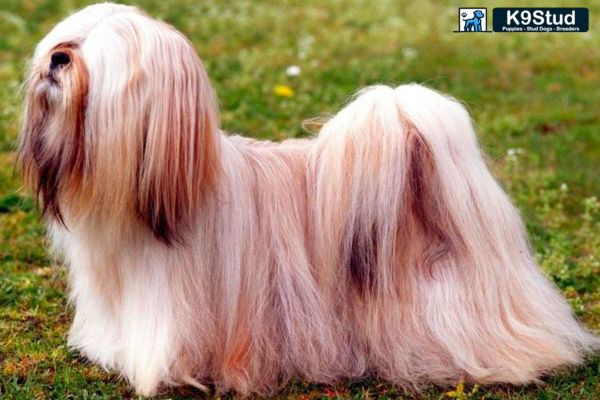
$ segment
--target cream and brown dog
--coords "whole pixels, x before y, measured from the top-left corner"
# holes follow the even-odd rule
[[[271,143],[222,133],[210,81],[192,45],[180,32],[130,6],[99,4],[83,9],[57,25],[38,45],[31,64],[21,137],[20,164],[26,181],[41,202],[52,242],[69,267],[70,297],[76,311],[68,342],[91,360],[124,375],[140,394],[151,395],[162,385],[213,383],[218,391],[233,390],[242,393],[270,393],[292,378],[321,382],[372,375],[403,386],[457,381],[526,383],[559,366],[580,363],[585,353],[599,346],[597,339],[578,324],[565,300],[539,270],[531,254],[519,213],[485,166],[468,113],[454,99],[413,83],[397,87],[376,86],[360,91],[348,105],[324,124],[315,138]]]

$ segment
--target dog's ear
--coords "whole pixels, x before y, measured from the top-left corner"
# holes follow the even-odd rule
[[[201,195],[213,186],[217,172],[217,120],[212,91],[205,70],[190,44],[181,35],[174,33],[160,38],[162,54],[152,59],[148,65],[144,65],[148,70],[149,103],[145,111],[146,123],[138,173],[138,194],[136,200],[136,208],[139,215],[157,238],[168,244],[179,241],[182,237],[180,230],[187,224],[192,223]]]
[[[112,18],[89,35],[83,48],[90,73],[90,89],[87,115],[88,141],[94,152],[93,163],[93,210],[98,221],[105,221],[118,229],[124,219],[130,219],[132,214],[148,227],[156,238],[169,245],[181,241],[185,225],[191,226],[203,194],[214,186],[218,169],[218,129],[216,105],[207,74],[192,45],[180,34],[165,24],[157,24],[141,15],[127,14]],[[147,29],[136,29],[147,25]]]

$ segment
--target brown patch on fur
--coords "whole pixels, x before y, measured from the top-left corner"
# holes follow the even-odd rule
[[[349,269],[350,278],[353,284],[358,290],[363,295],[369,292],[373,292],[376,285],[378,257],[378,248],[377,229],[374,225],[370,232],[365,233],[361,232],[355,232],[352,238],[349,261]]]
[[[222,368],[223,370],[223,376],[230,381],[234,381],[239,380],[242,385],[244,380],[243,376],[246,372],[247,363],[248,363],[250,355],[250,349],[249,332],[239,329],[237,332],[237,340],[235,341],[225,357]]]

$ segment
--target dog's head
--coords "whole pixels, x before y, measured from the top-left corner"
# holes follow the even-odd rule
[[[480,10],[476,10],[474,13],[474,17],[477,18],[482,18],[484,17],[484,13]]]
[[[204,68],[193,47],[185,37],[167,24],[151,19],[133,7],[111,4],[98,4],[72,15],[56,26],[38,45],[30,67],[22,127],[19,159],[25,180],[42,202],[44,214],[67,225],[87,216],[123,222],[121,218],[135,218],[145,223],[159,240],[170,243],[177,239],[179,226],[190,219],[202,194],[216,179],[218,162],[217,139],[218,126],[214,96]]]

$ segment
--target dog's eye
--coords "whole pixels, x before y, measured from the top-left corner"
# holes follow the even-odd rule
[[[58,51],[52,54],[51,57],[50,69],[55,69],[59,67],[61,65],[67,65],[70,61],[70,55],[64,52]]]

